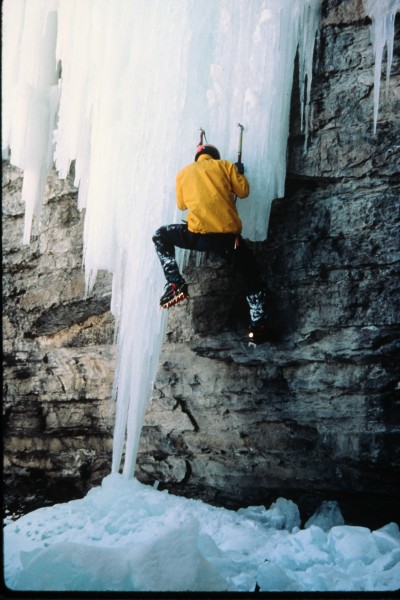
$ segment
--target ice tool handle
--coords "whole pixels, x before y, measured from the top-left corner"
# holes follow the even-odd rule
[[[238,127],[240,127],[239,141],[238,148],[238,158],[237,162],[240,163],[242,158],[243,135],[244,127],[244,126],[239,123],[238,122]],[[234,199],[235,205],[237,201],[237,196],[236,194]],[[235,240],[235,250],[237,246]]]
[[[239,123],[238,122],[238,127],[240,127],[239,143],[238,148],[238,162],[243,162],[241,161],[242,157],[242,152],[243,140],[243,136],[244,126]]]

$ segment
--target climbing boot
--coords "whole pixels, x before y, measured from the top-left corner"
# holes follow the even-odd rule
[[[263,343],[267,341],[267,327],[266,318],[264,317],[257,321],[250,324],[248,331],[248,338],[249,346],[255,346]]]
[[[188,290],[188,286],[184,280],[178,284],[170,282],[166,284],[164,293],[160,299],[160,306],[163,308],[169,308],[189,297]]]

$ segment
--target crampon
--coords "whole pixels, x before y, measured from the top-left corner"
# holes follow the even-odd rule
[[[160,300],[160,304],[161,308],[167,309],[175,305],[189,297],[188,290],[188,285],[184,282],[179,284],[171,283],[167,283],[165,287],[166,288],[164,293]]]

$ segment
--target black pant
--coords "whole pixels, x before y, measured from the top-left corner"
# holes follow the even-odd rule
[[[175,247],[203,252],[208,251],[213,252],[227,260],[243,276],[246,287],[246,294],[252,294],[263,289],[259,268],[253,253],[242,237],[236,234],[224,233],[216,233],[200,234],[189,231],[187,224],[172,224],[158,229],[152,238],[167,281],[179,284],[183,280],[175,259]],[[235,250],[235,240],[239,243]]]

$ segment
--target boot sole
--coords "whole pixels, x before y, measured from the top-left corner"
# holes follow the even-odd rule
[[[162,309],[167,309],[179,303],[189,297],[189,294],[182,292],[166,303],[162,305],[161,306]]]

